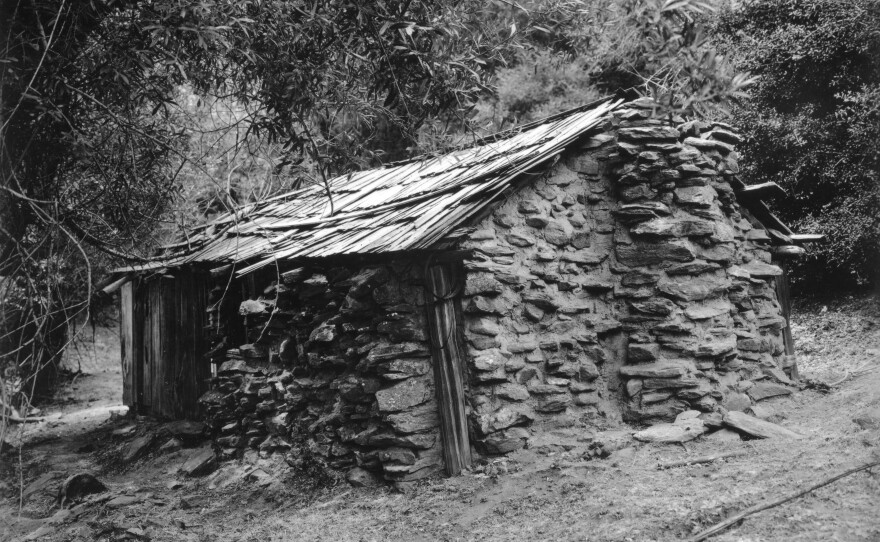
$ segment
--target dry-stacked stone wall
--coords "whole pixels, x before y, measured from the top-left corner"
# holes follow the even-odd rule
[[[475,252],[466,264],[467,284],[463,300],[465,332],[471,376],[472,427],[480,448],[487,453],[503,453],[522,447],[536,432],[562,426],[595,426],[619,420],[648,423],[674,419],[679,412],[692,408],[708,413],[723,409],[742,410],[767,395],[790,393],[782,384],[790,383],[783,369],[783,320],[772,280],[782,271],[771,263],[768,233],[738,203],[729,182],[738,172],[734,145],[740,140],[726,125],[691,122],[675,125],[651,118],[650,111],[636,107],[613,113],[601,133],[565,155],[544,176],[515,192],[473,231],[462,246]]]
[[[412,480],[442,470],[438,413],[426,330],[422,268],[418,263],[400,262],[382,266],[299,269],[270,282],[263,293],[240,303],[239,310],[245,321],[248,343],[226,350],[212,390],[201,399],[217,444],[229,458],[250,447],[265,453],[285,452],[293,465],[311,460],[335,469],[359,467],[397,481]],[[215,324],[223,301],[211,308]]]

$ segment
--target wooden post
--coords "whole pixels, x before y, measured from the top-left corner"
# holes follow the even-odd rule
[[[777,299],[780,304],[782,311],[782,316],[786,319],[786,324],[782,331],[783,333],[784,347],[786,363],[790,378],[793,380],[799,380],[799,373],[795,356],[794,342],[790,324],[791,312],[791,307],[790,288],[788,274],[788,263],[786,258],[776,258],[774,263],[782,269],[782,274],[775,279]]]
[[[456,283],[461,284],[464,279],[460,263],[442,263],[427,267],[425,275],[427,319],[430,336],[434,373],[441,425],[441,436],[446,472],[450,475],[458,474],[471,463],[470,446],[465,408],[464,367],[460,338],[457,299]]]
[[[137,387],[135,365],[135,313],[134,284],[130,281],[121,285],[120,298],[120,335],[121,357],[121,369],[123,381],[123,404],[129,407],[132,412],[136,412]]]

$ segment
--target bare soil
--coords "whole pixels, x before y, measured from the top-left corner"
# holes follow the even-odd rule
[[[21,449],[0,459],[0,540],[216,540],[220,541],[325,540],[337,542],[383,540],[576,540],[621,541],[682,540],[742,509],[795,491],[850,468],[880,458],[880,428],[863,429],[852,420],[880,408],[880,299],[855,297],[828,303],[802,303],[795,308],[793,326],[804,389],[789,397],[761,402],[775,412],[771,420],[806,436],[801,440],[756,440],[724,442],[706,436],[683,446],[639,444],[630,438],[631,430],[616,428],[593,437],[615,451],[606,460],[582,460],[591,439],[561,432],[509,457],[487,463],[460,477],[430,479],[407,487],[354,488],[335,479],[290,469],[280,458],[260,459],[251,453],[241,462],[224,463],[214,474],[199,478],[181,478],[178,467],[199,449],[153,452],[127,465],[119,459],[135,437],[155,433],[156,424],[142,419],[126,437],[111,433],[133,422],[109,417],[120,408],[118,360],[111,346],[101,349],[105,370],[79,377],[47,412],[47,422],[28,427]],[[754,515],[711,540],[723,541],[803,540],[880,541],[880,469],[858,473],[793,501]],[[57,506],[54,495],[65,476],[82,471],[94,472],[110,489],[66,510]],[[741,450],[745,455],[712,463],[660,470],[659,463]],[[112,343],[113,332],[98,333],[96,342]]]

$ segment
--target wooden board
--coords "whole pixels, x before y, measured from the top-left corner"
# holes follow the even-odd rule
[[[786,324],[782,331],[783,335],[785,355],[790,357],[795,355],[793,336],[790,324],[791,312],[791,305],[790,288],[788,274],[788,262],[783,258],[774,258],[774,264],[778,266],[782,269],[782,274],[775,278],[775,282],[777,298],[782,310],[782,316],[786,319]],[[798,368],[796,362],[790,366],[790,376],[793,380],[797,380],[799,376]]]
[[[134,342],[135,338],[135,310],[134,283],[130,281],[123,284],[120,291],[120,336],[121,358],[121,369],[123,381],[123,404],[129,407],[133,412],[136,408],[137,391],[134,367],[136,362]]]
[[[435,382],[441,425],[441,436],[445,466],[448,475],[456,475],[471,464],[470,442],[465,407],[465,370],[460,325],[460,286],[464,280],[461,263],[438,263],[427,269],[425,280],[426,285],[428,326],[430,333]]]

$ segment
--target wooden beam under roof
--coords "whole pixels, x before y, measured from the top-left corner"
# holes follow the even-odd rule
[[[799,244],[811,242],[821,242],[825,240],[825,234],[793,234],[789,236],[793,242]]]
[[[779,197],[787,197],[787,192],[774,182],[765,182],[760,184],[744,186],[744,187],[735,191],[737,198],[754,199],[759,199]]]
[[[793,245],[779,245],[771,248],[771,252],[775,257],[786,258],[793,258],[802,256],[806,254],[806,250],[802,247]]]

